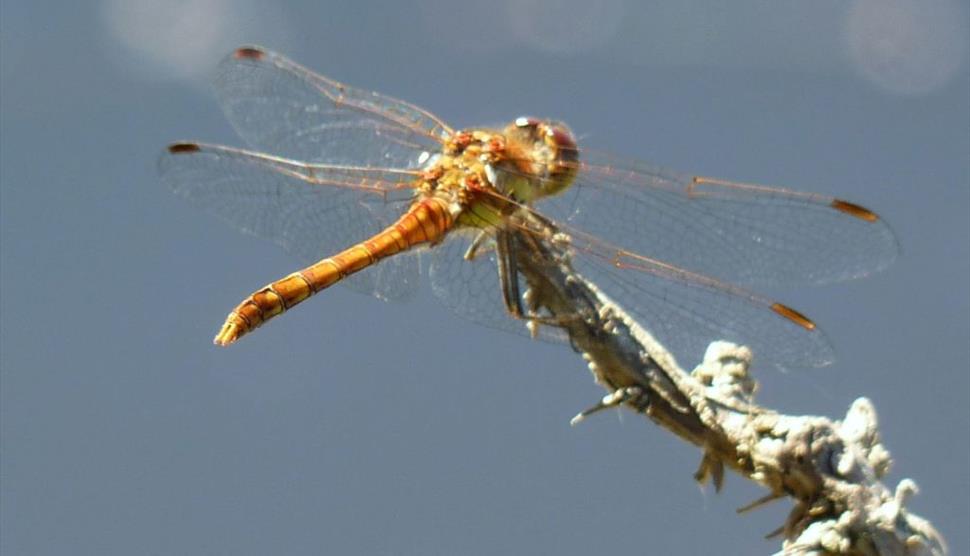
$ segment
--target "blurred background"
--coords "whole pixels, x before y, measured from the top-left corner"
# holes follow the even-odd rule
[[[179,138],[238,144],[207,85],[216,62],[240,43],[261,43],[331,77],[425,105],[455,126],[503,122],[525,113],[567,121],[588,145],[685,171],[831,194],[870,206],[893,224],[903,251],[894,267],[867,280],[815,289],[770,292],[815,318],[832,338],[840,359],[830,368],[789,373],[762,371],[760,401],[781,411],[841,417],[855,397],[869,396],[879,411],[883,439],[896,460],[888,484],[910,476],[922,487],[910,508],[938,526],[956,555],[970,553],[966,523],[970,512],[970,128],[967,3],[948,0],[818,0],[798,3],[503,0],[471,3],[431,0],[388,3],[251,0],[107,0],[69,4],[5,0],[0,7],[0,288],[0,441],[0,553],[10,554],[424,554],[771,553],[780,545],[761,538],[781,524],[790,506],[784,501],[739,517],[733,510],[765,492],[733,474],[720,495],[691,481],[701,453],[636,415],[605,413],[571,429],[567,420],[602,395],[576,353],[463,322],[438,305],[427,288],[412,304],[386,304],[337,287],[229,349],[215,349],[210,340],[227,312],[254,288],[297,269],[297,263],[271,244],[236,232],[173,196],[155,174],[162,146]]]

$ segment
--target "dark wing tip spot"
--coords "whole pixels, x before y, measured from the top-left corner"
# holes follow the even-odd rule
[[[198,144],[194,143],[174,143],[167,147],[169,153],[174,154],[178,154],[198,152],[202,149]]]
[[[781,316],[810,331],[816,329],[816,324],[807,317],[794,309],[780,303],[774,303],[770,306],[772,310]]]
[[[838,199],[833,199],[830,204],[833,208],[849,215],[863,220],[869,222],[874,222],[879,220],[878,215],[863,206]]]
[[[243,47],[236,49],[233,55],[236,59],[244,59],[261,60],[265,55],[264,51],[255,47]]]

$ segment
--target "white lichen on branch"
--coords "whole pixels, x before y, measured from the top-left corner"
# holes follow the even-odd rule
[[[945,555],[945,543],[929,522],[907,511],[906,503],[916,491],[915,482],[904,478],[893,492],[881,482],[892,464],[889,453],[881,443],[875,408],[865,397],[855,401],[841,422],[818,416],[789,416],[760,406],[753,401],[757,384],[747,371],[753,355],[747,348],[724,342],[712,342],[702,362],[691,374],[681,369],[673,356],[619,305],[571,268],[566,242],[551,241],[543,243],[530,242],[516,250],[517,269],[528,288],[526,302],[531,313],[553,318],[568,335],[572,345],[585,359],[596,381],[609,392],[601,401],[572,419],[575,424],[598,410],[621,406],[642,414],[701,449],[703,457],[694,477],[702,484],[711,481],[718,490],[723,483],[725,467],[765,486],[769,494],[740,511],[746,511],[777,498],[791,497],[795,504],[782,526],[774,533],[782,536],[782,554]]]

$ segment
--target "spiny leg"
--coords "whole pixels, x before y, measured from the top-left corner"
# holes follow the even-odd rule
[[[532,310],[527,311],[523,308],[521,292],[519,286],[519,276],[512,245],[510,232],[499,231],[495,239],[495,246],[497,257],[499,277],[503,299],[507,312],[514,318],[526,321],[526,325],[532,336],[536,337],[538,333],[537,326],[544,325],[560,327],[566,322],[575,317],[545,316],[537,314]]]
[[[631,387],[620,388],[605,396],[595,404],[579,413],[570,420],[570,425],[574,426],[590,416],[603,410],[619,406],[630,401],[635,401],[637,410],[641,411],[648,405],[649,401],[642,388],[638,386],[629,386]]]
[[[519,288],[519,278],[511,247],[509,233],[504,231],[498,231],[496,238],[496,249],[499,279],[504,302],[507,310],[513,317],[521,319],[526,318],[521,302],[521,296]]]
[[[518,232],[513,243],[512,232],[502,232],[496,239],[496,249],[499,255],[499,275],[504,284],[507,279],[514,282],[507,290],[515,294],[513,298],[505,297],[507,311],[515,318],[527,320],[534,337],[536,333],[535,327],[540,324],[555,327],[562,327],[584,317],[578,312],[564,315],[541,315],[537,313],[537,303],[526,300],[529,304],[528,309],[523,309],[522,304],[523,298],[519,295],[518,268],[515,249],[522,249],[522,247],[513,247],[517,244],[524,244],[525,248],[530,249],[537,253],[542,252],[538,244],[540,240],[531,233]],[[503,295],[507,291],[503,285]]]
[[[494,245],[486,245],[486,243],[491,237],[487,231],[483,230],[475,237],[464,254],[463,258],[468,261],[472,261],[481,253],[494,249]]]

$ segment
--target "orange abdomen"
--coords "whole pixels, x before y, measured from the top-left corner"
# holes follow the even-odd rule
[[[282,313],[316,293],[338,282],[345,277],[368,267],[382,259],[424,243],[435,243],[441,240],[454,223],[453,215],[444,199],[430,198],[416,203],[396,222],[371,238],[264,287],[249,296],[230,313],[213,342],[218,345],[228,345],[273,317]]]

